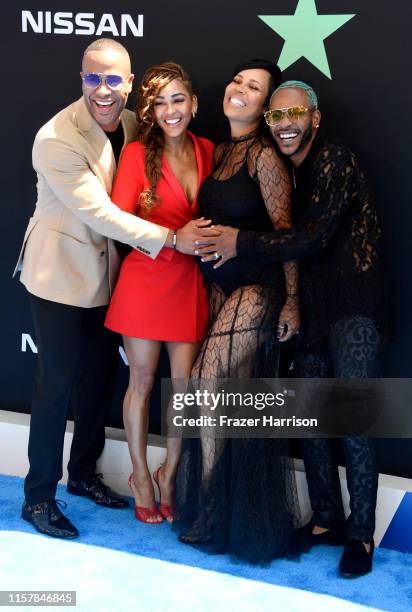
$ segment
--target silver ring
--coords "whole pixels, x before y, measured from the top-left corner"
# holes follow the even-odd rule
[[[214,255],[214,259],[217,260],[218,260],[220,256],[217,251],[216,253],[215,251]]]

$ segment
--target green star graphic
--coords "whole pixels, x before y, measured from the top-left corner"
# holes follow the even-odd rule
[[[303,56],[330,79],[332,79],[325,47],[324,40],[355,16],[354,14],[338,15],[318,15],[315,0],[299,0],[294,15],[258,15],[261,20],[285,40],[278,63],[279,67],[284,70]]]

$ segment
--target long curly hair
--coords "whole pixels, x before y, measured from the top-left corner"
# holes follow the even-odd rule
[[[145,72],[137,92],[136,114],[138,127],[137,132],[137,140],[143,144],[145,149],[144,163],[146,177],[151,185],[140,194],[138,205],[143,208],[143,216],[147,216],[157,202],[156,187],[161,175],[162,158],[164,146],[164,137],[162,129],[158,126],[154,117],[154,101],[159,94],[160,90],[176,79],[180,80],[188,91],[189,95],[193,97],[193,88],[187,72],[177,63],[170,61],[148,68]]]

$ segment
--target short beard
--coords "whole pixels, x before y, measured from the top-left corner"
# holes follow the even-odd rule
[[[293,156],[298,155],[306,146],[313,136],[314,135],[314,131],[312,125],[309,125],[308,127],[303,133],[300,145],[298,149],[293,153]]]

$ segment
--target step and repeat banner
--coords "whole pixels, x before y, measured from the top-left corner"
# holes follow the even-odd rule
[[[411,315],[412,287],[410,272],[412,266],[410,152],[412,134],[410,116],[412,86],[410,78],[409,30],[412,17],[412,5],[404,0],[351,0],[235,0],[199,2],[180,0],[172,2],[94,0],[34,2],[30,0],[3,8],[1,26],[2,131],[1,166],[1,291],[2,351],[0,409],[29,412],[37,348],[25,288],[11,277],[26,225],[36,203],[35,176],[31,164],[31,150],[35,133],[52,116],[81,95],[80,72],[83,49],[97,37],[112,37],[124,44],[130,52],[137,82],[147,66],[171,59],[182,64],[191,75],[199,98],[199,112],[192,126],[194,132],[218,142],[227,138],[227,127],[221,108],[224,87],[230,78],[232,69],[239,61],[253,57],[267,57],[277,62],[283,71],[284,79],[300,79],[309,82],[319,94],[323,125],[354,149],[366,170],[374,191],[383,222],[395,323],[395,338],[387,350],[384,375],[393,378],[411,376],[412,319]],[[380,471],[412,477],[412,440],[378,440],[377,446]],[[128,376],[124,352],[120,346],[117,390],[107,424],[121,426],[121,402]],[[154,391],[151,430],[159,429],[160,383]],[[169,375],[167,361],[163,359],[158,377]],[[131,95],[128,106],[133,109],[135,97]]]

